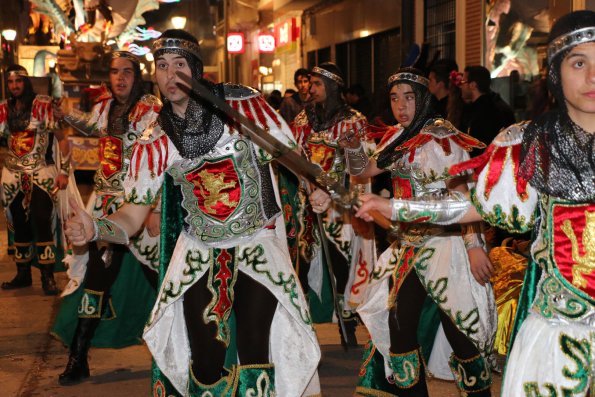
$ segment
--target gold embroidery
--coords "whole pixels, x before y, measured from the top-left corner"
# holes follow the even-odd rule
[[[103,152],[103,156],[106,161],[104,164],[106,166],[112,171],[117,171],[120,169],[115,164],[120,162],[119,148],[110,140],[106,140]]]
[[[566,219],[561,226],[562,230],[570,240],[572,247],[572,259],[575,262],[572,267],[572,273],[573,277],[572,284],[578,287],[584,288],[587,287],[587,282],[581,274],[590,274],[595,268],[595,212],[591,212],[585,211],[586,224],[582,236],[582,243],[585,251],[585,255],[581,257],[580,254],[578,241],[571,224],[570,220]]]
[[[200,176],[200,181],[194,179],[193,183],[201,195],[204,199],[204,206],[209,214],[215,214],[218,212],[212,207],[220,202],[229,207],[236,207],[238,203],[237,201],[230,201],[229,194],[227,193],[221,192],[221,190],[229,188],[235,188],[236,184],[236,181],[224,182],[225,173],[212,174],[206,170],[202,170],[198,175]]]

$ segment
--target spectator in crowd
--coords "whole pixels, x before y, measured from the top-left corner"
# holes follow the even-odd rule
[[[467,105],[463,112],[461,123],[461,130],[478,139],[488,145],[496,136],[501,129],[509,126],[515,123],[514,113],[511,107],[496,93],[490,90],[491,81],[490,72],[484,66],[469,66],[465,68],[461,88],[462,97]],[[472,153],[472,157],[480,153],[476,149]]]
[[[448,112],[448,107],[450,88],[450,73],[453,71],[458,71],[458,65],[454,60],[445,58],[437,61],[430,67],[428,76],[429,82],[428,88],[430,92],[435,99],[434,107],[438,115],[443,118],[447,118]]]
[[[348,104],[353,108],[363,114],[368,120],[372,120],[372,105],[370,101],[366,95],[365,90],[363,86],[359,84],[354,84],[347,89],[345,93],[345,99]]]
[[[283,99],[283,98],[280,91],[275,89],[269,95],[267,99],[267,101],[275,110],[279,111],[280,106]]]
[[[292,123],[294,119],[303,109],[309,97],[310,83],[310,73],[307,69],[302,68],[295,70],[294,77],[294,83],[298,91],[289,98],[284,98],[279,109],[281,115],[288,123]]]

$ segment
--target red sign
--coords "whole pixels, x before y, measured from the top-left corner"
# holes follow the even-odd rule
[[[296,41],[299,35],[299,28],[296,24],[296,20],[294,17],[279,24],[275,24],[275,32],[276,46],[281,47],[288,44]]]
[[[260,33],[258,37],[258,48],[259,52],[264,53],[270,53],[274,52],[275,48],[275,38],[273,34],[267,33]]]
[[[227,49],[228,53],[234,54],[245,53],[245,47],[244,32],[234,32],[232,33],[228,33],[227,38]]]

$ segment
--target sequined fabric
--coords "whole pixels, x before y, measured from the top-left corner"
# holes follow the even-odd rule
[[[523,139],[521,158],[525,159],[520,165],[519,176],[524,180],[529,181],[534,188],[543,194],[575,201],[590,202],[595,201],[595,134],[589,134],[579,126],[570,120],[567,114],[559,112],[555,112],[547,114],[529,125]]]

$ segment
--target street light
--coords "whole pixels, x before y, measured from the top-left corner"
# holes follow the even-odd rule
[[[172,26],[176,29],[184,29],[184,28],[186,24],[187,18],[183,16],[175,16],[171,18],[171,20]]]
[[[175,16],[171,18],[171,22],[174,29],[184,29],[184,26],[185,28],[187,18],[182,16]]]
[[[2,50],[4,53],[4,57],[8,65],[14,64],[14,49],[13,42],[15,39],[17,34],[16,30],[10,29],[6,29],[1,32],[2,37],[5,39],[5,43],[2,44]]]

